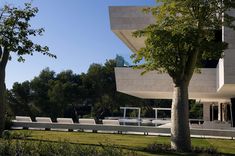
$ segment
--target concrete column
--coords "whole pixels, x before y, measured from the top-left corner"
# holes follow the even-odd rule
[[[140,114],[141,116],[140,111],[140,107],[138,110],[138,126],[140,126]]]
[[[156,113],[158,113],[156,108],[155,111],[155,118],[156,120],[158,118],[158,114]]]
[[[210,121],[210,110],[211,102],[203,102],[203,120],[206,121]]]
[[[126,117],[126,108],[124,108],[124,117],[123,115],[124,120],[123,125],[126,125],[126,121],[125,123],[126,119],[125,121]]]
[[[223,120],[221,121],[228,121],[227,114],[228,113],[227,110],[228,112],[227,107],[227,103],[224,103],[222,109],[223,113],[222,114]]]
[[[124,115],[123,117],[125,120],[126,116],[126,108],[124,108]]]
[[[223,110],[222,112],[223,107],[223,103],[220,103],[219,101],[218,106],[218,119],[219,121],[223,121]]]

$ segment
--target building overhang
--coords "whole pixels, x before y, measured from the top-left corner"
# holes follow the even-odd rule
[[[146,99],[172,99],[174,86],[172,79],[170,78],[168,74],[161,74],[155,71],[151,71],[141,76],[142,70],[123,67],[115,67],[115,77],[116,81],[117,91],[130,95],[141,98]],[[189,85],[189,99],[195,99],[199,101],[226,101],[232,97],[235,97],[235,85],[228,85],[226,89],[224,85],[218,93],[217,88],[217,80],[216,78],[217,72],[215,68],[202,68],[200,73],[195,73],[192,78]]]
[[[194,99],[206,101],[209,100],[226,100],[235,97],[235,62],[234,64],[235,56],[235,32],[229,29],[225,28],[223,30],[223,40],[229,43],[229,49],[224,52],[225,57],[220,60],[216,68],[206,69],[204,70],[209,71],[209,78],[207,74],[199,76],[194,74],[189,87],[189,98]],[[142,29],[150,24],[153,24],[155,21],[154,17],[150,14],[146,14],[142,11],[144,7],[126,6],[109,7],[110,21],[111,29],[117,36],[120,39],[134,52],[138,51],[142,47],[144,47],[145,38],[137,38],[133,37],[132,33],[137,30]],[[162,83],[160,88],[153,88],[152,81],[146,80],[146,76],[140,76],[139,71],[134,71],[137,73],[133,73],[131,70],[127,70],[132,74],[132,80],[127,78],[127,71],[125,73],[122,69],[116,68],[115,71],[116,79],[117,91],[121,92],[141,98],[154,99],[160,98],[161,99],[171,99],[172,97],[173,86],[172,81],[169,77],[160,75],[151,76],[150,80],[154,79],[156,84]],[[138,85],[138,83],[133,83],[140,78],[139,82],[145,82]],[[202,77],[202,81],[195,79],[193,79],[198,77]],[[160,79],[163,77],[167,79],[162,80]],[[145,86],[142,84],[146,84]]]
[[[139,49],[144,46],[144,42],[145,38],[137,38],[133,37],[132,33],[137,30],[141,29],[149,25],[150,24],[154,23],[154,18],[150,14],[146,14],[142,11],[144,7],[127,6],[116,6],[114,7],[109,7],[110,22],[111,28],[111,29],[118,37],[120,39],[134,52],[135,52]]]

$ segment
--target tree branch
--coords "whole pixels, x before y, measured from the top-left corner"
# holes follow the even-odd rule
[[[199,19],[198,23],[198,27],[199,33],[197,37],[197,45],[194,51],[193,49],[190,54],[189,52],[189,56],[188,59],[186,63],[186,67],[185,72],[184,79],[189,83],[193,75],[194,71],[194,70],[196,66],[197,61],[200,50],[199,46],[201,43],[202,38],[203,38],[201,33],[204,27],[203,22],[202,23]]]
[[[3,10],[0,15],[0,20],[1,20],[5,12],[4,10]]]
[[[196,68],[197,59],[199,52],[199,48],[198,48],[194,51],[192,51],[188,58],[188,60],[186,64],[185,73],[185,77],[184,75],[185,80],[189,82],[191,79],[194,72],[195,66]]]

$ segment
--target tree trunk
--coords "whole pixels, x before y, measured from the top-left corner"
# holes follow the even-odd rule
[[[6,98],[6,94],[5,77],[5,71],[6,67],[9,57],[9,52],[6,48],[2,48],[0,45],[0,138],[2,133],[5,128],[5,114],[6,116],[5,112]]]
[[[6,93],[5,80],[5,69],[0,69],[0,137],[2,133],[5,128],[5,100],[6,96],[5,93],[6,95],[5,91]]]
[[[171,119],[172,123],[171,134],[171,148],[177,151],[181,151],[185,152],[190,151],[191,147],[190,131],[189,126],[189,115],[188,96],[188,83],[184,82],[181,81],[180,83],[175,85],[173,93],[172,108]]]

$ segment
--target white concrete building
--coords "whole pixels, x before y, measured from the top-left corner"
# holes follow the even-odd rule
[[[221,121],[230,123],[234,126],[235,125],[234,121],[235,107],[235,85],[235,33],[232,29],[221,27],[222,40],[223,40],[229,43],[229,47],[224,54],[224,58],[220,59],[214,68],[202,68],[200,74],[196,72],[193,76],[189,86],[189,98],[203,102],[203,121]],[[172,99],[173,87],[172,79],[166,74],[159,74],[153,71],[140,76],[141,70],[135,70],[131,68],[123,67],[116,67],[115,71],[117,91],[141,98],[146,99]],[[154,19],[151,15],[147,15],[142,12],[142,7],[115,7],[109,7],[111,29],[134,53],[140,48],[144,46],[144,38],[135,38],[131,35],[133,31],[143,28],[149,24],[154,23]],[[231,14],[235,15],[235,10]]]

